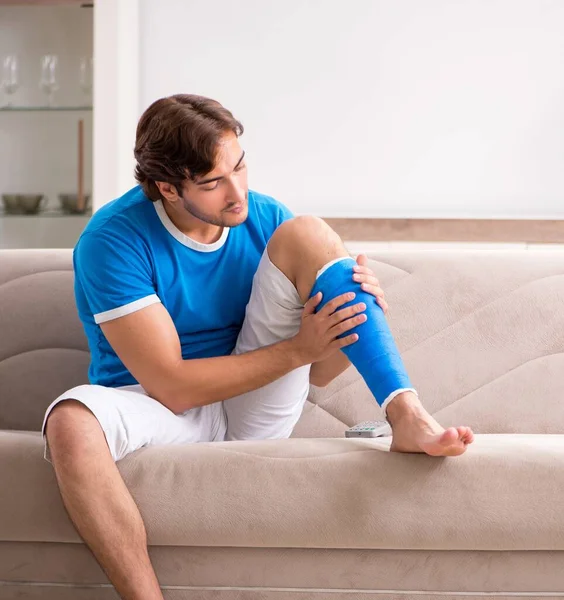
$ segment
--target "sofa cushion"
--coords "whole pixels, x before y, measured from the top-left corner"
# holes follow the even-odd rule
[[[52,400],[67,389],[88,381],[87,372],[90,359],[86,339],[75,307],[73,289],[72,254],[70,250],[0,250],[0,429],[15,429],[40,430],[45,410]]]
[[[453,550],[564,550],[564,515],[559,498],[564,487],[564,435],[480,435],[466,454],[453,459],[387,452],[389,439],[372,440],[339,438],[207,443],[143,448],[117,464],[145,520],[151,545],[315,548],[347,548]],[[43,448],[41,437],[36,433],[0,432],[0,479],[5,487],[0,499],[0,541],[80,542],[60,501],[52,467],[42,458]]]

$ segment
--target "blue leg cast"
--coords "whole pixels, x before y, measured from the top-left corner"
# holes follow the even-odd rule
[[[404,391],[416,392],[411,383],[383,312],[373,296],[362,290],[361,285],[353,280],[355,260],[351,258],[345,258],[327,267],[318,277],[310,295],[312,296],[321,291],[324,297],[316,309],[319,310],[328,302],[338,296],[351,291],[356,294],[355,299],[341,307],[342,308],[361,302],[365,302],[367,320],[345,334],[357,333],[359,337],[358,341],[342,349],[364,379],[379,405],[385,409],[391,400],[398,394]]]

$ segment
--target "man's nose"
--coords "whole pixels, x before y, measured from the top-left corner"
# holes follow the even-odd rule
[[[230,178],[230,187],[228,197],[227,199],[229,203],[236,203],[244,201],[246,194],[246,190],[236,178]]]

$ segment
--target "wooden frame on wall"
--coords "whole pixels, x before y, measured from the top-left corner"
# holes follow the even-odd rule
[[[0,0],[0,6],[6,6],[10,5],[19,6],[47,6],[70,5],[78,6],[85,5],[92,5],[95,0],[24,0]]]
[[[94,77],[93,156],[93,211],[98,209],[134,185],[133,171],[135,165],[133,151],[137,122],[141,114],[139,80],[139,0],[96,0],[94,7]]]
[[[553,243],[564,244],[564,220],[546,220],[532,219],[514,220],[488,219],[416,219],[326,218],[325,221],[346,241],[398,241],[441,242],[492,242],[515,243]]]

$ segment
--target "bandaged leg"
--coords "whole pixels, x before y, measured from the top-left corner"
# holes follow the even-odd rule
[[[462,454],[473,440],[473,431],[468,427],[451,427],[446,430],[426,411],[412,387],[383,315],[374,297],[365,293],[353,279],[353,262],[337,234],[323,220],[313,217],[302,216],[285,222],[276,231],[268,243],[268,251],[273,263],[294,286],[303,305],[311,295],[321,289],[324,303],[345,292],[356,291],[355,303],[362,301],[370,308],[367,312],[368,320],[356,328],[360,339],[344,350],[361,373],[380,404],[385,408],[393,433],[391,450],[401,452],[422,452],[435,456],[453,456]],[[347,271],[347,277],[343,280],[343,271]],[[399,393],[406,388],[410,391]]]
[[[360,337],[356,342],[342,349],[346,355],[362,376],[379,405],[385,410],[389,403],[399,394],[406,391],[416,392],[412,385],[382,310],[373,296],[362,290],[361,285],[353,281],[353,268],[356,263],[351,257],[344,257],[331,262],[321,269],[311,292],[311,297],[322,291],[322,300],[316,309],[320,310],[325,304],[338,296],[351,291],[356,294],[354,300],[342,306],[341,309],[363,301],[367,308],[365,312],[368,320],[346,333],[341,337],[355,333]]]

